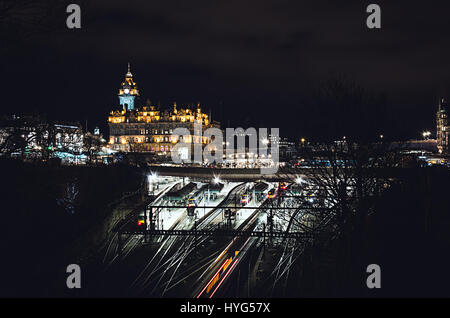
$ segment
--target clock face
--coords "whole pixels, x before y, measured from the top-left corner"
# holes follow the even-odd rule
[[[129,89],[127,87],[124,91],[125,94],[128,94],[129,93]]]

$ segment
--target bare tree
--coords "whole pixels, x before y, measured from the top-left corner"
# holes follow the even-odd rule
[[[20,153],[23,159],[27,152],[41,152],[40,146],[48,133],[47,126],[39,117],[27,117],[23,118],[19,118],[4,120],[3,126],[1,130],[0,145],[0,154],[5,157],[9,157],[14,153]]]
[[[287,275],[294,261],[305,249],[308,245],[320,249],[332,243],[338,246],[338,275],[343,281],[350,276],[351,270],[360,263],[364,253],[364,237],[368,216],[373,212],[379,194],[394,181],[386,171],[398,164],[399,154],[389,148],[389,144],[379,139],[378,124],[375,119],[383,113],[383,98],[370,94],[352,81],[345,79],[332,79],[319,88],[311,102],[316,113],[325,123],[329,123],[328,135],[324,136],[324,142],[315,146],[310,152],[303,153],[303,169],[292,168],[283,170],[282,174],[291,176],[292,187],[287,194],[294,196],[286,202],[295,209],[277,209],[276,219],[284,223],[284,231],[309,233],[314,238],[295,242],[289,239],[285,239],[285,248],[276,267],[275,281],[280,281],[279,275]],[[303,180],[294,176],[303,176]]]
[[[101,148],[104,144],[99,136],[94,135],[88,132],[89,133],[86,133],[83,140],[84,148],[85,148],[88,155],[88,159],[89,163],[92,163],[94,157],[101,149]]]

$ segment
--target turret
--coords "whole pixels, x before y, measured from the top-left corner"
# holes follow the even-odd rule
[[[120,104],[122,106],[124,110],[134,110],[135,108],[135,98],[140,95],[136,84],[133,80],[133,75],[130,68],[130,63],[128,63],[128,68],[127,72],[125,76],[125,81],[121,83],[121,87],[119,90],[119,95],[118,93]],[[128,106],[127,109],[125,108],[125,104],[129,105]]]

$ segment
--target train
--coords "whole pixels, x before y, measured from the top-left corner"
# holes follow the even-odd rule
[[[191,202],[195,202],[197,205],[204,199],[207,187],[207,185],[204,185],[202,186],[191,194],[188,198],[188,203]]]
[[[140,227],[144,227],[146,223],[146,222],[143,215],[139,215],[137,219],[137,226]]]
[[[196,208],[204,198],[205,196],[205,190],[207,187],[207,185],[203,185],[203,186],[188,197],[187,202],[187,215],[190,216],[194,216],[195,214],[195,210]]]
[[[197,187],[196,183],[191,182],[182,187],[177,189],[173,189],[168,192],[163,198],[171,203],[174,203],[180,205],[181,205],[185,204],[187,200],[187,196],[197,188]]]
[[[216,293],[224,282],[227,276],[231,274],[234,268],[240,260],[242,260],[245,254],[254,243],[256,241],[251,239],[253,237],[241,236],[235,236],[228,246],[227,246],[209,268],[209,269],[213,269],[214,274],[209,281],[205,284],[203,288],[195,298],[206,297],[212,298]],[[258,216],[254,215],[250,221],[242,225],[237,229],[244,232],[253,229]],[[233,217],[237,212],[230,209],[226,209],[224,214]]]
[[[254,187],[254,191],[256,198],[256,200],[260,201],[260,200],[264,198],[266,192],[269,186],[267,183],[263,182],[258,182]]]
[[[269,199],[275,199],[277,197],[277,193],[276,189],[271,189],[268,193],[266,197]]]
[[[241,204],[244,206],[250,202],[253,198],[254,195],[256,201],[259,201],[263,199],[267,190],[269,186],[267,183],[263,182],[258,182],[250,189],[241,195]]]
[[[253,195],[252,196],[252,191],[248,191],[248,192],[242,194],[241,197],[241,204],[244,206],[248,204],[252,199]]]
[[[193,198],[189,198],[188,200],[187,211],[187,215],[190,216],[194,216],[195,214],[195,210],[197,206],[197,204]]]

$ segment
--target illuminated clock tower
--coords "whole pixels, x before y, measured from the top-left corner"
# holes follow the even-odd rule
[[[134,110],[135,106],[134,105],[136,96],[139,96],[139,92],[136,84],[133,80],[133,76],[130,70],[130,63],[128,63],[128,70],[125,76],[125,81],[121,83],[121,87],[119,90],[119,95],[118,93],[120,104],[124,109],[129,110]]]

